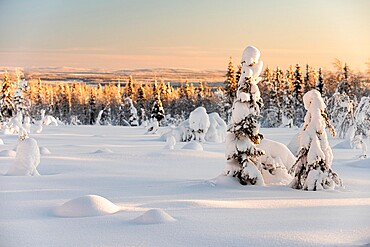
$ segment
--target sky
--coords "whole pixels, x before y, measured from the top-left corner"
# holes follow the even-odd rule
[[[0,67],[63,67],[113,69],[166,68],[225,69],[231,55],[235,65],[240,61],[241,54],[246,46],[253,45],[261,50],[261,58],[266,66],[283,68],[300,63],[332,70],[334,58],[347,62],[352,69],[365,71],[370,60],[370,1],[366,0],[253,0],[186,0],[180,1],[170,0],[0,0]]]

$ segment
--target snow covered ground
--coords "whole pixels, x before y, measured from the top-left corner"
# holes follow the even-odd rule
[[[370,160],[359,160],[354,157],[362,151],[346,149],[333,149],[334,157],[333,168],[344,181],[346,189],[342,191],[323,191],[315,192],[301,191],[279,186],[242,186],[224,178],[215,179],[225,167],[224,144],[212,143],[203,144],[204,151],[182,149],[185,143],[177,143],[174,150],[163,149],[166,143],[160,140],[159,135],[144,135],[145,130],[140,128],[92,126],[46,126],[41,134],[32,134],[40,147],[46,148],[51,152],[41,152],[41,162],[37,169],[42,176],[30,177],[4,176],[14,159],[14,153],[5,150],[12,150],[17,142],[17,136],[0,135],[5,144],[0,147],[0,247],[41,246],[223,246],[370,246]],[[266,138],[287,144],[298,130],[284,129],[261,129]],[[331,147],[340,142],[336,137],[330,140]]]

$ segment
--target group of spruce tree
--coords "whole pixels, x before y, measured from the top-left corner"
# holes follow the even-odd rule
[[[285,71],[278,67],[272,70],[268,65],[261,75],[262,79],[259,86],[264,104],[262,111],[262,116],[261,123],[262,127],[284,127],[301,126],[304,121],[305,111],[303,103],[303,95],[307,92],[313,89],[317,89],[321,94],[325,101],[330,104],[333,100],[333,96],[335,93],[347,96],[354,108],[360,98],[364,96],[368,96],[370,91],[369,80],[362,77],[358,74],[352,72],[347,64],[343,65],[336,73],[330,72],[324,73],[321,68],[316,70],[307,64],[304,71],[299,63],[295,67],[291,66]],[[230,116],[232,103],[236,97],[237,83],[240,79],[241,67],[239,64],[236,73],[231,59],[231,57],[226,75],[225,86],[225,95],[226,97],[225,104],[227,116]],[[329,112],[334,107],[328,106]]]
[[[156,81],[150,84],[142,84],[129,77],[127,82],[91,85],[77,82],[65,83],[46,83],[40,80],[29,80],[26,87],[20,76],[16,75],[16,79],[11,79],[11,74],[4,73],[0,96],[0,121],[5,122],[16,115],[20,111],[25,115],[30,116],[33,121],[39,120],[41,116],[41,110],[45,110],[47,115],[51,115],[66,124],[103,125],[130,125],[130,109],[131,105],[127,104],[127,98],[131,99],[138,114],[138,124],[157,116],[156,110],[158,105],[163,105],[166,117],[161,118],[161,125],[177,124],[183,120],[188,118],[191,111],[200,106],[205,107],[208,112],[216,112],[229,123],[231,108],[237,92],[237,82],[240,78],[241,66],[235,71],[231,58],[223,87],[213,87],[201,82],[192,84],[187,81],[176,87],[172,86],[170,82]],[[316,70],[307,65],[304,73],[299,63],[285,71],[278,67],[274,70],[267,67],[261,75],[262,79],[259,86],[264,104],[261,121],[262,127],[299,126],[303,123],[305,112],[302,101],[304,93],[314,88],[319,90],[325,100],[330,99],[336,90],[345,93],[355,102],[363,96],[369,94],[368,80],[361,79],[361,77],[352,73],[346,64],[340,73],[324,72],[320,69]]]

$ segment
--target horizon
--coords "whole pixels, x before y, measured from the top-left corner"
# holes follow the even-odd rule
[[[184,2],[163,0],[157,1],[111,1],[107,3],[100,1],[83,1],[75,2],[71,0],[39,1],[17,1],[0,2],[1,11],[0,22],[7,24],[0,26],[0,31],[3,35],[0,41],[0,67],[38,68],[43,67],[62,67],[109,70],[154,69],[168,68],[206,70],[225,70],[232,55],[234,65],[238,65],[243,49],[249,45],[255,45],[261,52],[261,60],[271,68],[280,67],[285,69],[298,63],[330,71],[334,70],[333,62],[338,59],[355,71],[365,72],[369,68],[370,48],[370,29],[368,24],[370,20],[366,10],[370,8],[370,1],[362,0],[349,2],[344,0],[334,1],[315,0],[308,2],[287,0],[276,2],[269,0],[261,2],[236,0],[232,1],[188,1]]]

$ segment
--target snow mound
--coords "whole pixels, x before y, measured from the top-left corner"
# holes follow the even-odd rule
[[[203,151],[203,147],[199,142],[195,141],[192,141],[190,142],[185,145],[184,145],[182,149],[195,150],[199,151]]]
[[[114,214],[122,209],[105,198],[97,195],[87,195],[69,201],[58,207],[54,209],[54,215],[61,217],[85,217],[98,216],[110,214]]]
[[[103,149],[99,149],[92,153],[97,154],[112,153],[114,152],[110,149],[108,148],[107,148],[101,148]]]
[[[40,150],[40,154],[43,155],[51,154],[50,150],[48,148],[44,147],[40,147],[39,150]]]
[[[14,157],[16,156],[16,152],[13,150],[4,150],[0,151],[0,156],[3,157]]]
[[[285,168],[289,170],[295,163],[296,162],[296,158],[288,148],[283,144],[282,143],[267,139],[263,139],[257,147],[265,151],[265,154],[260,157],[261,163],[265,163],[269,159],[273,159],[275,163],[277,163],[281,166],[285,166]]]
[[[0,145],[4,145],[4,143],[2,139],[0,139]]]
[[[140,224],[160,224],[172,222],[176,221],[173,217],[164,211],[160,209],[153,209],[149,210],[142,215],[132,220],[133,223]]]

